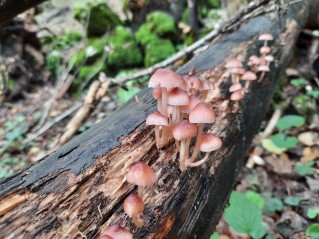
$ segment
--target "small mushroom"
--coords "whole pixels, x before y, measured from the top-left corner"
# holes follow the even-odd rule
[[[133,236],[131,232],[124,228],[116,224],[109,226],[105,228],[101,231],[101,236],[99,236],[103,238],[100,238],[106,239],[104,236],[104,238],[102,236],[106,235],[114,239],[133,239]]]
[[[176,141],[181,141],[180,148],[180,169],[183,170],[185,169],[185,160],[187,159],[188,155],[189,147],[191,139],[191,138],[196,136],[197,131],[197,127],[193,124],[192,124],[187,120],[183,120],[178,123],[177,123],[173,129],[172,134]]]
[[[231,101],[235,101],[233,108],[232,113],[236,113],[237,112],[239,107],[239,103],[238,102],[242,99],[244,98],[244,89],[240,89],[242,90],[238,90],[232,93],[231,96]]]
[[[163,139],[162,135],[161,134],[161,127],[166,126],[168,126],[168,118],[161,114],[161,113],[157,111],[149,115],[148,116],[146,119],[146,125],[155,125],[155,133],[156,145],[158,149],[163,147],[166,143],[166,139]]]
[[[139,228],[143,226],[143,219],[144,203],[142,199],[136,194],[132,193],[134,194],[131,194],[124,200],[123,207],[126,214],[130,217],[131,217],[135,226]]]
[[[208,107],[205,103],[200,103],[196,105],[196,107],[190,112],[189,117],[189,122],[191,123],[198,124],[198,126],[196,142],[192,155],[190,159],[190,163],[194,161],[199,152],[199,148],[201,143],[201,139],[203,130],[204,124],[209,123],[214,123],[215,121],[215,115],[213,110]]]
[[[144,189],[145,188],[154,184],[155,180],[155,174],[151,167],[148,166],[148,165],[143,162],[139,162],[130,167],[126,175],[126,179],[128,183],[134,184],[138,186],[138,194],[141,199],[143,199]]]
[[[200,160],[192,163],[186,163],[186,166],[193,167],[199,166],[200,165],[204,163],[208,159],[210,152],[212,152],[219,149],[222,145],[222,142],[220,138],[211,134],[206,134],[202,136],[202,138],[200,147],[200,151],[205,152],[206,152],[205,156]]]
[[[273,40],[273,36],[269,33],[262,33],[258,38],[259,41],[264,41],[264,46],[269,46],[267,45],[268,41],[272,41]]]
[[[245,86],[245,92],[248,92],[250,85],[251,81],[253,81],[257,79],[257,78],[256,74],[250,71],[248,71],[242,76],[242,80],[245,80],[246,81]]]

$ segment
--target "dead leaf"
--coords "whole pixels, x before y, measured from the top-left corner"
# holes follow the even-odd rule
[[[301,162],[304,163],[309,162],[307,161],[311,161],[317,158],[319,158],[319,147],[306,147],[305,149],[304,147],[303,153],[303,157],[301,158]]]
[[[319,192],[319,181],[318,179],[314,179],[310,177],[306,177],[306,180],[309,187],[312,192]]]
[[[308,146],[319,145],[319,133],[315,132],[314,132],[308,131],[310,132],[304,132],[298,135],[298,138],[300,142]]]
[[[271,156],[266,157],[265,160],[272,166],[274,171],[280,174],[289,174],[293,172],[292,163],[289,159],[288,155],[283,153],[279,157]]]

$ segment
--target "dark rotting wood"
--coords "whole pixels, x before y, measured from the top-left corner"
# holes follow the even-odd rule
[[[179,74],[186,74],[191,67],[195,67],[201,76],[210,79],[224,72],[220,66],[229,56],[237,56],[246,59],[253,54],[257,54],[262,43],[256,41],[260,32],[271,32],[276,38],[271,44],[272,52],[277,60],[262,84],[254,84],[251,91],[240,104],[239,113],[231,114],[227,109],[229,94],[227,90],[231,82],[218,81],[219,95],[208,94],[208,103],[216,113],[216,123],[204,129],[223,139],[223,147],[211,156],[209,162],[201,167],[188,169],[183,172],[179,171],[177,152],[173,144],[161,150],[156,150],[153,128],[145,125],[144,121],[147,115],[155,110],[156,104],[147,88],[137,95],[139,101],[132,100],[98,124],[77,137],[50,155],[18,172],[14,175],[0,182],[0,238],[94,238],[104,226],[116,223],[131,229],[135,238],[209,238],[224,209],[238,173],[243,163],[246,152],[263,119],[281,73],[288,63],[295,42],[301,30],[315,15],[319,8],[318,0],[309,0],[296,3],[287,7],[287,14],[282,16],[283,28],[279,31],[277,13],[269,10],[274,6],[270,4],[256,9],[252,12],[243,15],[234,28],[230,27],[228,32],[221,35],[203,52],[197,56],[179,70]],[[125,174],[130,165],[141,160],[151,165],[157,176],[157,184],[145,191],[145,226],[136,231],[131,221],[123,212],[122,203],[126,196],[137,189],[125,182]]]

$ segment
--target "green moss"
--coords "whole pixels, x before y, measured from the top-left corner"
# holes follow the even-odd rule
[[[140,27],[136,33],[135,37],[136,37],[137,42],[143,45],[144,46],[148,43],[155,40],[158,40],[159,38],[156,34],[152,32],[149,26],[150,25],[144,24],[140,26]]]
[[[46,60],[46,67],[51,73],[54,77],[57,77],[60,73],[60,71],[61,65],[63,61],[63,56],[59,53],[61,52],[56,51],[52,51],[47,55]]]
[[[87,28],[87,32],[88,36],[100,36],[104,34],[108,30],[112,30],[117,26],[123,24],[119,18],[110,8],[106,3],[97,1],[89,4],[80,4],[75,8],[74,13],[74,17],[81,22],[85,23],[89,17],[88,27]]]
[[[170,15],[164,12],[159,11],[155,11],[147,15],[146,25],[147,24],[149,24],[149,26],[152,32],[153,32],[157,35],[160,36],[176,32],[175,22],[174,18]]]
[[[147,15],[147,18],[145,23],[140,26],[140,27],[136,33],[136,37],[137,41],[143,45],[144,45],[149,42],[154,40],[158,40],[158,37],[162,37],[166,36],[173,35],[176,33],[176,29],[175,22],[174,18],[170,15],[166,13],[158,11],[156,11]]]
[[[116,30],[114,34],[110,36],[107,42],[109,47],[111,49],[107,58],[107,64],[112,68],[118,69],[127,67],[138,66],[142,64],[143,60],[142,54],[138,46],[134,36],[132,32],[125,28],[120,26],[116,28]]]
[[[145,52],[146,50],[145,55],[144,64],[146,67],[151,66],[158,62],[163,60],[175,53],[175,50],[173,45],[171,41],[167,40],[159,39],[158,40],[150,42],[146,47]]]

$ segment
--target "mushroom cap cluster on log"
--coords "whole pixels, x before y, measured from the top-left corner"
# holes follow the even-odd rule
[[[132,99],[120,109],[95,126],[88,130],[43,159],[27,167],[10,177],[0,181],[0,235],[4,238],[78,238],[82,237],[95,238],[104,227],[115,223],[130,229],[136,238],[209,238],[223,211],[248,147],[262,120],[273,93],[281,71],[289,61],[291,50],[301,29],[316,16],[319,6],[318,0],[307,0],[287,6],[287,15],[283,15],[280,30],[276,11],[272,11],[254,17],[254,13],[266,11],[273,8],[273,3],[263,4],[245,15],[233,24],[228,26],[209,48],[190,61],[179,70],[179,74],[186,74],[194,66],[203,78],[208,79],[222,78],[214,86],[221,92],[217,96],[208,94],[207,99],[208,104],[213,107],[216,114],[216,123],[213,128],[204,130],[222,137],[224,148],[212,154],[208,164],[180,172],[175,148],[172,144],[159,151],[154,143],[154,127],[145,125],[146,116],[157,109],[151,95],[151,90],[145,89],[138,94],[140,101],[136,102]],[[249,55],[258,54],[258,37],[261,32],[271,32],[275,39],[272,45],[274,56],[278,61],[280,67],[268,73],[263,83],[253,86],[251,91],[241,103],[239,112],[233,115],[226,110],[228,103],[230,82],[223,79],[223,70],[218,67],[226,58],[240,56],[246,59]],[[123,213],[123,200],[133,191],[133,186],[126,182],[125,175],[129,167],[140,160],[153,167],[158,183],[144,191],[145,208],[144,213],[144,226],[137,231],[128,216]]]

